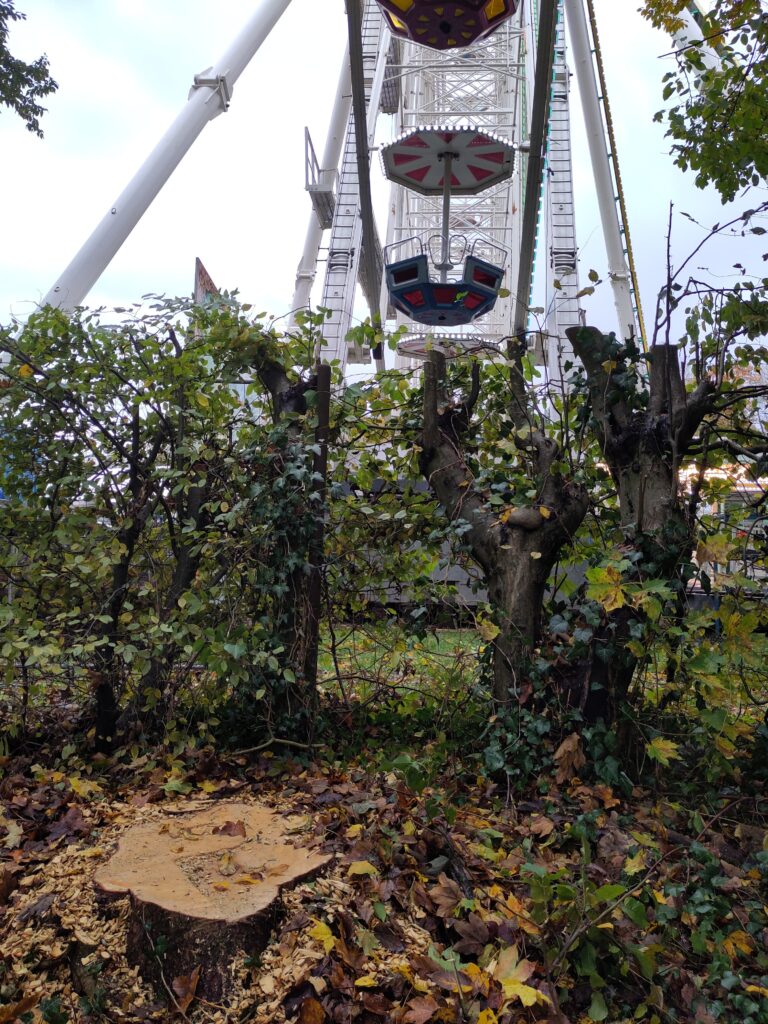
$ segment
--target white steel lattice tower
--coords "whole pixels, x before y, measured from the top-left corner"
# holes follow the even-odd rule
[[[397,118],[398,134],[423,126],[452,127],[467,123],[494,132],[519,145],[526,128],[526,35],[522,17],[518,15],[501,25],[494,34],[468,48],[445,51],[433,50],[407,42],[402,44],[402,86]],[[506,286],[509,290],[509,274],[517,269],[514,260],[510,266],[521,203],[519,162],[514,177],[475,196],[455,197],[451,202],[450,235],[464,237],[469,244],[476,243],[479,255],[507,266]],[[434,240],[439,238],[442,203],[440,198],[427,196],[393,185],[387,243],[397,245],[412,237]],[[499,298],[493,311],[463,332],[481,335],[490,341],[498,341],[511,333],[511,298]],[[411,325],[416,332],[424,333],[424,327]],[[397,322],[409,324],[401,314]]]
[[[321,304],[332,312],[324,330],[323,358],[367,363],[370,352],[347,342],[359,282],[371,312],[423,335],[426,330],[392,309],[382,277],[381,247],[374,219],[367,216],[360,176],[369,174],[372,161],[360,152],[360,139],[372,148],[379,114],[394,114],[393,136],[425,126],[453,127],[468,124],[510,140],[519,149],[513,176],[479,194],[451,199],[450,235],[486,260],[507,267],[504,288],[512,294],[499,298],[491,312],[457,332],[496,345],[513,333],[514,305],[537,46],[537,4],[528,0],[490,36],[468,47],[440,51],[390,37],[376,0],[361,0],[358,33],[350,36],[351,85],[340,89],[325,152],[335,164],[333,137],[344,138],[335,187],[336,167],[320,167],[309,145],[307,184],[315,208],[297,278],[293,307],[307,305],[320,254],[322,228],[329,228]],[[547,353],[538,350],[556,377],[565,328],[579,322],[568,84],[562,4],[559,0],[548,141],[548,170],[539,221],[546,226],[550,288],[554,280],[561,284],[548,303],[549,315],[541,337],[547,339]],[[394,183],[391,188],[386,240],[395,260],[408,255],[409,238],[426,246],[434,256],[439,246],[442,205],[440,197],[423,195]],[[363,133],[355,125],[355,112],[363,102],[367,114]],[[349,103],[358,72],[356,105]],[[357,2],[349,0],[347,15]]]

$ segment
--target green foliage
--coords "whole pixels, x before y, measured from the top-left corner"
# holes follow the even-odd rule
[[[664,99],[674,99],[672,107],[656,116],[666,122],[675,161],[681,168],[694,170],[697,187],[713,184],[724,200],[732,200],[741,189],[761,182],[768,174],[768,143],[765,128],[768,118],[768,29],[764,4],[757,0],[736,3],[732,0],[718,0],[710,16],[699,21],[708,48],[715,48],[717,60],[710,67],[699,45],[690,45],[680,57],[678,69],[665,76]],[[645,16],[673,31],[678,22],[677,13],[688,4],[646,0]]]
[[[171,735],[192,725],[204,734],[215,721],[216,709],[237,695],[253,721],[268,722],[274,695],[302,683],[290,644],[310,542],[321,507],[311,445],[291,430],[291,418],[274,424],[269,416],[269,395],[254,383],[247,383],[244,403],[232,387],[241,378],[237,365],[268,365],[276,353],[277,338],[230,303],[206,310],[160,301],[143,317],[113,328],[91,312],[71,320],[51,308],[36,313],[18,334],[5,330],[0,343],[10,356],[0,417],[4,451],[0,513],[0,560],[13,600],[2,605],[3,642],[0,652],[7,693],[21,700],[20,714],[54,688],[83,695],[105,682],[144,719],[164,718]],[[290,367],[294,351],[288,338],[281,349]]]
[[[46,109],[37,101],[54,92],[58,87],[56,82],[50,76],[47,56],[42,56],[30,64],[14,57],[10,52],[7,44],[9,28],[9,23],[25,19],[26,15],[16,10],[14,0],[0,0],[0,103],[9,107],[24,121],[28,130],[42,138],[43,133],[40,127],[40,118]]]

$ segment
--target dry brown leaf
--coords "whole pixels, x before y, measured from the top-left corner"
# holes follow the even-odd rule
[[[20,879],[20,869],[16,867],[11,868],[4,866],[0,868],[0,906],[7,904],[10,896],[19,885]]]
[[[221,825],[212,829],[213,834],[219,834],[233,837],[236,836],[246,837],[246,830],[243,820],[227,821]]]
[[[409,1008],[404,1018],[405,1024],[425,1024],[432,1019],[439,1008],[439,1005],[433,997],[427,995],[414,998],[407,1003]]]
[[[31,995],[25,997],[17,1003],[0,1007],[0,1024],[10,1024],[23,1014],[31,1010],[37,1004],[39,997],[35,995]]]
[[[555,828],[554,822],[545,816],[538,816],[532,820],[530,827],[530,832],[543,838],[551,834]]]
[[[200,975],[201,967],[198,965],[189,976],[180,976],[173,979],[172,983],[172,987],[177,999],[177,1003],[182,1013],[185,1013],[194,998]]]
[[[459,885],[444,873],[440,873],[437,884],[428,891],[431,898],[435,903],[438,915],[444,918],[451,917],[453,913],[464,897],[463,893]]]
[[[320,1002],[312,997],[302,1001],[299,1012],[298,1024],[322,1024],[326,1019],[326,1014]]]
[[[558,768],[556,775],[556,780],[559,785],[571,779],[578,774],[578,770],[587,762],[581,744],[580,736],[574,732],[563,741],[555,752],[553,756]]]

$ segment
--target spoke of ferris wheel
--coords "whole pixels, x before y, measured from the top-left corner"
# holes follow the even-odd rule
[[[519,256],[519,264],[513,327],[513,334],[517,336],[525,332],[528,321],[533,270],[535,257],[542,185],[545,161],[545,143],[552,77],[558,9],[558,0],[542,0],[539,17],[531,126]]]
[[[74,258],[42,301],[69,311],[81,304],[208,122],[228,108],[235,83],[290,4],[290,0],[263,0],[260,5],[229,48],[216,64],[195,77],[187,102],[163,137]]]
[[[377,258],[376,233],[370,182],[370,160],[368,114],[365,96],[362,39],[362,0],[346,0],[352,92],[352,101],[355,133],[360,211],[363,233],[361,257],[365,264],[364,273],[372,283],[381,279],[381,270]],[[379,311],[371,310],[372,315]]]
[[[631,293],[631,280],[623,242],[610,156],[606,139],[604,112],[600,105],[600,93],[595,69],[584,0],[565,0],[577,78],[582,105],[593,174],[608,262],[608,269],[622,339],[638,334],[635,311]]]

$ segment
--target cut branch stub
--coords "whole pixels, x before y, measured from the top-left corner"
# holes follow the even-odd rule
[[[201,970],[197,993],[216,1002],[228,993],[231,962],[239,951],[252,955],[264,949],[278,914],[280,891],[319,871],[331,858],[308,848],[293,845],[289,840],[292,821],[266,807],[238,802],[221,802],[189,815],[170,816],[134,827],[123,836],[113,857],[96,873],[95,884],[107,894],[130,895],[132,914],[127,941],[127,957],[158,985],[170,984],[175,977],[191,975],[198,966]]]

